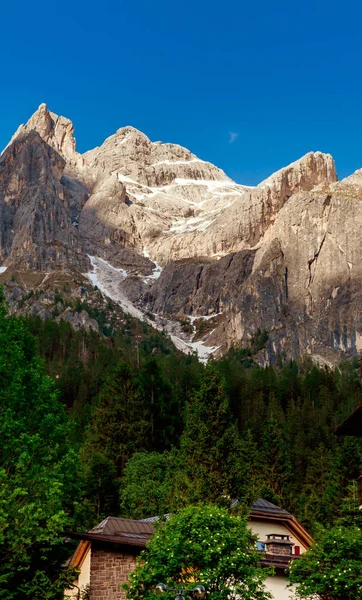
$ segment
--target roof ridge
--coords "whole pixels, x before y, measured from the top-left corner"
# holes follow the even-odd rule
[[[105,529],[110,522],[116,523],[125,522],[131,525],[131,524],[143,526],[151,524],[158,521],[161,517],[157,516],[148,517],[143,519],[133,519],[122,517],[109,516],[89,531],[96,531],[101,529]],[[250,507],[251,511],[254,510],[268,511],[276,513],[277,512],[281,514],[291,516],[290,512],[263,498],[258,498]],[[239,503],[239,499],[235,499],[231,504],[230,508],[234,508]],[[171,514],[167,513],[163,515],[168,520]]]
[[[276,512],[277,511],[284,514],[288,515],[292,514],[288,511],[280,507],[269,501],[262,498],[259,498],[252,504],[251,509],[262,510],[272,510]]]

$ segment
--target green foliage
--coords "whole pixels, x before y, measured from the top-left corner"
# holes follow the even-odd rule
[[[118,475],[122,475],[125,463],[132,451],[139,450],[147,447],[149,426],[149,413],[143,396],[139,388],[135,374],[128,365],[121,362],[108,377],[92,410],[90,423],[86,432],[84,448],[84,453],[88,454],[89,450],[100,452],[114,463]]]
[[[126,465],[121,483],[120,495],[121,503],[121,515],[136,519],[140,519],[157,515],[161,516],[170,510],[174,505],[174,473],[177,468],[177,456],[173,453],[166,452],[162,453],[149,452],[151,453],[141,452],[133,455]]]
[[[244,484],[247,480],[245,465],[241,460],[241,448],[237,426],[231,410],[229,400],[225,392],[223,379],[213,366],[209,366],[205,372],[199,391],[194,394],[190,400],[186,417],[185,428],[180,441],[180,451],[185,472],[188,478],[188,493],[190,502],[205,501],[230,503],[230,498],[247,496]]]
[[[338,526],[320,533],[319,538],[312,548],[302,555],[299,560],[293,562],[290,570],[289,583],[297,585],[297,596],[301,598],[317,597],[321,600],[360,600],[362,596],[362,532],[360,528],[355,526],[347,527]]]
[[[90,421],[85,433],[85,437],[81,452],[86,497],[92,502],[97,519],[117,511],[118,501],[119,479],[122,475],[127,460],[135,450],[148,449],[150,436],[149,415],[145,400],[139,388],[135,374],[127,364],[120,363],[108,377],[97,399],[92,408]]]
[[[172,446],[173,436],[178,425],[179,415],[179,409],[177,399],[173,393],[172,387],[168,381],[166,381],[159,363],[153,356],[144,361],[138,376],[141,389],[149,410],[149,422],[152,448],[160,452]]]
[[[238,516],[233,516],[223,509],[210,504],[197,507],[189,507],[172,516],[169,521],[160,523],[155,534],[148,544],[147,550],[139,557],[135,571],[131,574],[130,582],[124,586],[127,592],[127,598],[134,600],[150,600],[154,598],[154,587],[161,581],[173,588],[182,586],[188,589],[193,588],[196,582],[204,585],[207,591],[207,597],[211,600],[237,599],[252,600],[265,600],[271,596],[266,592],[263,583],[269,572],[258,566],[259,557],[255,547],[255,539],[247,528],[246,520]],[[174,597],[174,594],[165,594],[169,600]]]
[[[199,501],[225,504],[237,496],[245,506],[259,495],[294,513],[313,534],[318,523],[330,526],[342,517],[348,519],[344,506],[351,502],[350,481],[358,472],[362,459],[361,439],[337,439],[334,434],[335,426],[362,401],[361,366],[358,360],[343,364],[334,371],[318,368],[310,361],[280,361],[276,367],[261,368],[253,361],[250,349],[234,348],[224,357],[205,368],[195,357],[181,354],[173,348],[168,337],[120,312],[114,322],[107,312],[112,328],[107,328],[107,337],[92,331],[74,331],[69,323],[30,317],[24,320],[36,339],[37,351],[44,359],[47,373],[55,380],[55,387],[63,404],[69,409],[72,427],[64,443],[81,457],[78,472],[82,485],[82,506],[77,512],[79,529],[91,526],[108,514],[138,517],[162,514]],[[105,304],[98,308],[79,303],[79,308],[102,321],[102,310],[108,311],[113,307]],[[260,331],[254,340],[253,352],[267,341],[267,333]]]
[[[64,409],[59,401],[51,379],[45,375],[43,365],[36,354],[34,339],[30,334],[23,318],[7,317],[3,303],[0,308],[0,598],[7,600],[59,598],[67,582],[68,573],[63,572],[62,565],[66,556],[62,534],[64,530],[72,525],[71,516],[80,493],[76,475],[77,459],[75,452],[68,447],[67,440],[69,429]]]
[[[93,450],[87,455],[82,451],[80,470],[82,476],[85,499],[82,504],[82,512],[79,516],[79,525],[82,525],[82,529],[86,529],[94,524],[94,519],[98,522],[103,518],[109,515],[113,515],[118,513],[118,508],[119,480],[117,476],[117,470],[113,461],[102,452]]]
[[[266,343],[268,340],[268,334],[266,330],[261,331],[263,330],[258,329],[252,338],[250,343],[252,354],[256,353],[265,347]]]

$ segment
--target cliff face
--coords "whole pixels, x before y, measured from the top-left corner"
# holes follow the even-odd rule
[[[88,261],[82,250],[76,229],[72,224],[69,199],[66,187],[60,182],[66,161],[42,139],[38,133],[32,130],[29,134],[19,135],[7,148],[0,158],[0,199],[1,221],[0,226],[1,246],[0,250],[3,262],[29,270],[50,270],[60,268],[72,268],[83,269],[87,267]]]
[[[0,256],[3,264],[31,271],[72,270],[86,272],[91,270],[88,254],[100,279],[103,265],[107,272],[102,286],[112,285],[112,294],[137,306],[136,311],[155,313],[156,318],[189,319],[204,318],[204,343],[220,353],[235,342],[247,344],[265,330],[265,345],[259,352],[260,361],[272,362],[281,354],[294,357],[304,353],[324,356],[332,360],[362,352],[362,325],[360,313],[362,288],[360,226],[362,220],[362,170],[338,183],[332,156],[317,152],[308,154],[252,188],[236,184],[221,170],[178,145],[150,141],[146,135],[131,127],[121,128],[98,148],[81,155],[77,152],[72,123],[41,105],[26,125],[20,127],[0,159]]]
[[[357,224],[362,220],[362,187],[351,178],[341,182],[317,187],[311,191],[294,194],[282,207],[260,243],[248,250],[229,255],[215,262],[204,265],[182,262],[169,264],[146,297],[152,310],[206,315],[222,313],[208,340],[209,345],[232,345],[236,339],[247,345],[259,331],[267,331],[268,339],[261,357],[264,362],[274,362],[279,354],[295,357],[305,353],[324,356],[332,361],[341,356],[352,356],[362,352],[362,248]],[[211,281],[206,275],[212,271]],[[234,269],[231,275],[230,264]],[[248,267],[245,271],[245,259]]]
[[[309,191],[316,185],[336,181],[336,173],[332,157],[318,152],[308,154],[288,167],[279,171],[253,189],[244,191],[239,197],[230,197],[228,206],[219,213],[210,212],[211,218],[205,229],[197,228],[192,231],[171,231],[155,240],[154,251],[160,261],[167,262],[170,258],[179,258],[201,256],[221,257],[226,253],[256,246],[262,239],[267,230],[273,223],[280,210],[293,194],[302,190]]]

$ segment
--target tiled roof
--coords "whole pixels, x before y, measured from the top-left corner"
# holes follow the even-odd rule
[[[110,536],[115,535],[120,535],[125,537],[150,539],[154,531],[153,527],[149,522],[113,517],[108,517],[87,533],[100,534]]]
[[[153,523],[158,521],[160,517],[156,516],[152,516],[154,517],[149,517],[141,520],[138,522],[145,523]],[[167,520],[169,520],[170,516],[170,513],[167,513],[162,516]]]
[[[154,532],[154,528],[153,524],[160,518],[152,517],[140,520],[136,520],[114,517],[108,517],[95,527],[86,533],[76,532],[69,532],[70,537],[104,543],[109,543],[120,545],[132,546],[136,548],[142,548],[146,546],[147,542],[152,536]],[[296,520],[291,513],[263,499],[259,499],[251,506],[251,519],[270,519],[271,522],[283,520],[287,520],[290,525],[300,530],[301,535],[306,538],[306,546],[310,545],[311,539],[309,535]],[[234,507],[239,501],[234,501],[230,507]],[[165,513],[164,517],[167,519],[171,516]]]
[[[291,516],[291,515],[292,514],[285,510],[280,508],[272,503],[263,499],[259,499],[255,502],[254,502],[251,508],[252,511],[261,511],[276,515]]]
[[[270,502],[260,498],[255,502],[251,505],[251,511],[261,511],[270,515],[281,516],[293,516],[287,510],[282,509],[275,505]],[[239,502],[238,498],[231,503],[231,508],[234,508]]]
[[[271,515],[290,516],[292,514],[285,510],[280,508],[274,504],[270,502],[260,498],[255,502],[251,505],[251,511],[262,511]],[[152,523],[158,521],[159,517],[157,516],[141,519],[140,521],[137,522],[144,523]],[[231,504],[230,508],[234,508],[239,502],[239,500],[234,500]],[[168,513],[163,516],[166,520],[170,518],[170,514]]]

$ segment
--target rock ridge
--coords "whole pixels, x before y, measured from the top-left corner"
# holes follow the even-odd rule
[[[76,271],[87,274],[92,269],[89,257],[96,257],[100,266],[108,263],[108,281],[119,274],[119,280],[112,282],[112,294],[133,303],[138,314],[154,313],[161,318],[202,322],[202,341],[220,354],[236,343],[247,346],[262,332],[266,332],[258,360],[264,364],[274,362],[281,356],[296,357],[302,354],[326,356],[332,361],[362,353],[362,245],[360,239],[360,226],[362,222],[362,169],[342,181],[338,181],[333,158],[321,152],[310,152],[272,175],[253,188],[235,183],[220,169],[177,144],[153,142],[145,134],[130,126],[122,127],[99,146],[83,154],[77,153],[73,122],[50,111],[42,104],[27,123],[19,128],[0,158],[0,258],[3,265],[30,271]]]

